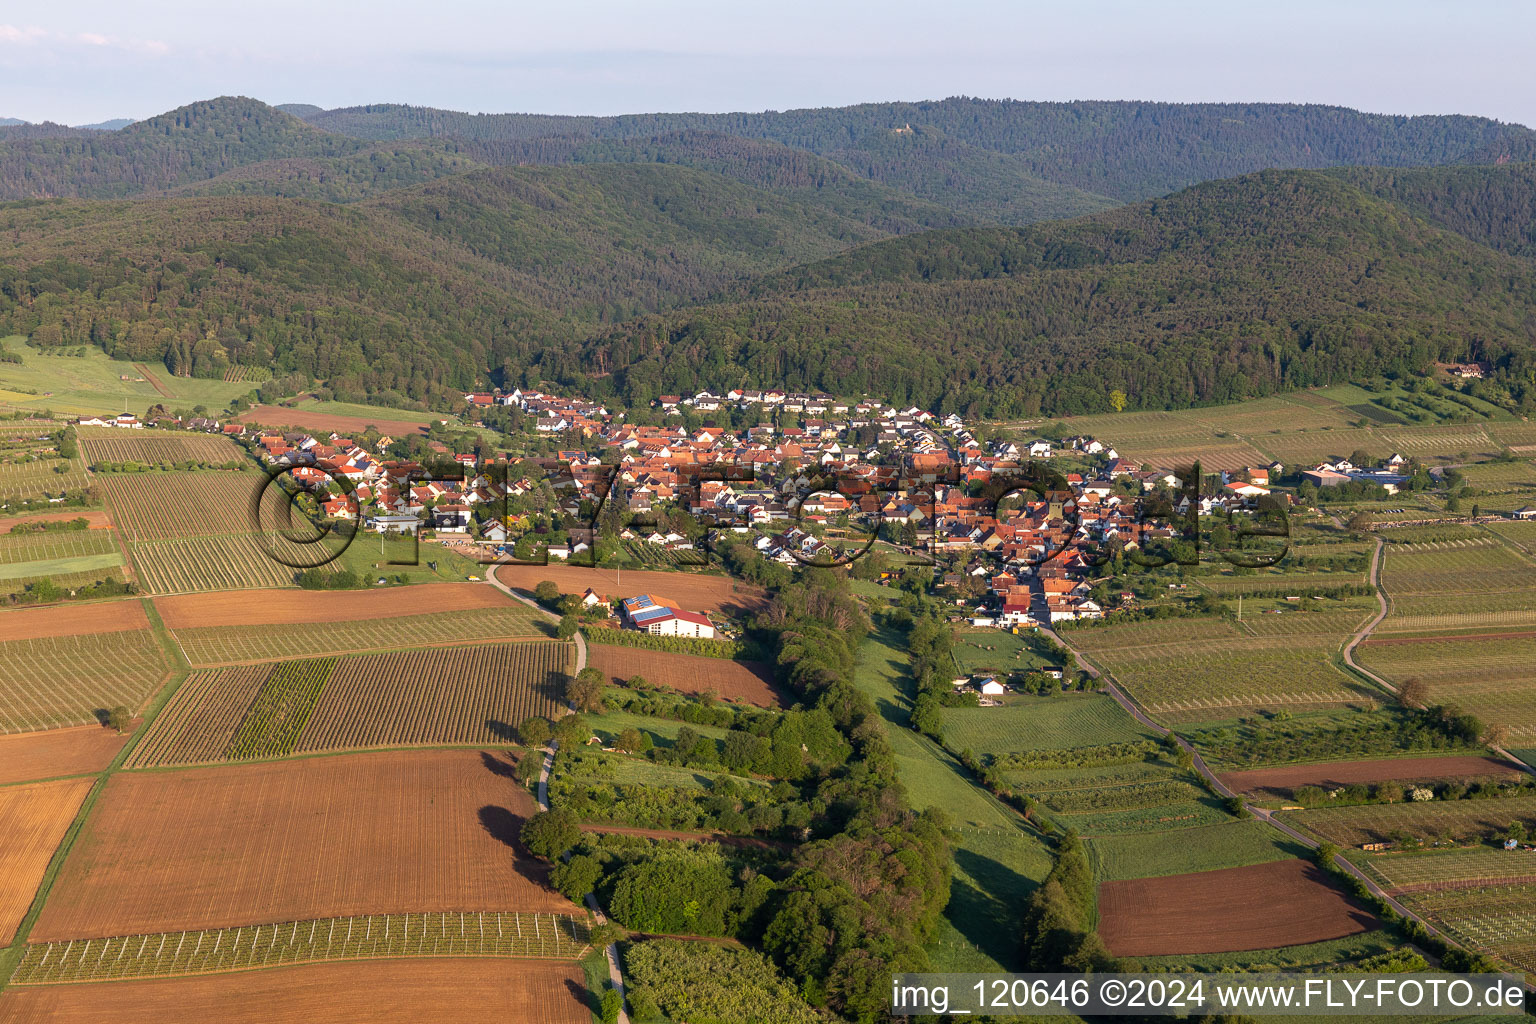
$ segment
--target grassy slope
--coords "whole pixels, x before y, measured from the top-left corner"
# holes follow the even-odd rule
[[[954,846],[955,870],[945,922],[930,951],[936,970],[988,971],[1016,969],[1017,918],[1028,895],[1051,868],[1050,853],[1015,814],[978,786],[953,758],[908,727],[908,700],[905,694],[907,663],[898,635],[887,631],[872,635],[861,649],[854,683],[876,701],[895,750],[900,778],[915,808],[940,807],[950,816],[959,836]]]

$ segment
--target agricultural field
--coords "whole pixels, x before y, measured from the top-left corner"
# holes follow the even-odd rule
[[[12,978],[13,984],[30,985],[168,977],[269,968],[303,963],[417,957],[512,957],[534,959],[577,960],[589,947],[590,928],[585,915],[500,912],[442,912],[354,916],[191,931],[109,937],[103,939],[31,944]]]
[[[129,600],[0,611],[0,733],[24,732],[97,722],[100,713],[119,704],[137,710],[170,672],[170,664],[151,630],[141,602]]]
[[[1099,886],[1099,933],[1109,951],[1117,957],[1239,951],[1335,939],[1377,929],[1377,919],[1338,889],[1322,871],[1304,860],[1293,859],[1220,870],[1104,883]]]
[[[1241,624],[1225,620],[1172,619],[1079,629],[1066,634],[1064,638],[1117,678],[1146,710],[1166,721],[1185,723],[1223,719],[1253,711],[1372,704],[1376,697],[1337,668],[1334,659],[1346,637],[1340,633],[1287,633],[1280,631],[1254,637]],[[1325,616],[1324,625],[1335,628],[1342,619]]]
[[[403,410],[350,406],[339,403],[305,402],[294,408],[262,405],[251,408],[235,418],[238,422],[274,429],[314,431],[323,433],[360,434],[370,425],[383,433],[395,437],[402,437],[425,432],[427,424],[446,417]]]
[[[87,777],[0,787],[0,878],[5,882],[0,887],[0,944],[9,944],[31,904],[48,865],[95,780]]]
[[[100,474],[99,479],[118,529],[130,542],[174,540],[203,535],[225,535],[258,530],[258,524],[251,523],[252,502],[267,477],[254,469],[247,471],[213,471],[118,473]],[[262,522],[270,528],[287,525],[267,518],[268,513],[278,511],[283,503],[274,486],[265,492]]]
[[[482,584],[432,584],[413,587],[340,592],[290,591],[256,591],[209,595],[182,595],[156,599],[156,607],[191,663],[198,667],[479,641],[484,642],[548,635],[542,614]]]
[[[1508,762],[1487,756],[1449,755],[1438,757],[1404,757],[1367,760],[1286,765],[1220,774],[1219,780],[1234,792],[1244,794],[1263,794],[1286,797],[1298,786],[1312,785],[1330,789],[1356,783],[1441,781],[1446,780],[1519,779],[1523,770]]]
[[[1361,865],[1385,887],[1396,893],[1453,889],[1536,880],[1536,857],[1525,851],[1507,851],[1490,845],[1470,848],[1446,849],[1402,853],[1354,854],[1351,858]]]
[[[125,745],[128,737],[98,725],[54,729],[36,733],[0,735],[0,785],[18,782],[100,772],[108,767]]]
[[[960,629],[951,643],[958,675],[1025,673],[1056,664],[1034,653],[1023,636],[996,629]]]
[[[424,745],[497,745],[511,742],[516,725],[533,714],[553,718],[563,713],[558,694],[573,665],[574,645],[556,641],[531,641],[511,644],[431,649],[333,659],[318,688],[296,692],[294,681],[318,678],[318,662],[298,661],[193,673],[167,706],[125,766],[131,768],[200,763],[337,750]],[[275,707],[288,709],[279,743],[257,726],[272,721]]]
[[[672,603],[687,610],[737,614],[757,611],[766,606],[766,594],[761,588],[720,575],[654,571],[627,571],[620,576],[615,570],[551,564],[547,565],[500,565],[491,570],[503,585],[531,594],[539,582],[550,579],[565,593],[581,594],[588,588],[612,597],[648,594],[659,603]]]
[[[317,1020],[344,1019],[352,1024],[391,1024],[404,1020],[429,1020],[446,1024],[477,1024],[488,1020],[538,1021],[542,1024],[591,1024],[584,977],[579,964],[498,959],[412,959],[309,964],[256,972],[92,984],[12,985],[0,997],[0,1019],[9,1024],[98,1024],[107,1018],[116,1024],[311,1024]]]
[[[1404,895],[1405,904],[1467,946],[1507,962],[1526,973],[1536,972],[1536,884],[1536,875],[1520,883],[1459,888],[1452,890],[1425,890]]]
[[[771,668],[764,663],[735,660],[594,643],[588,643],[588,666],[603,672],[612,683],[621,683],[637,675],[654,685],[684,693],[712,692],[724,699],[741,701],[761,707],[781,707],[782,702]]]
[[[114,360],[92,344],[45,350],[26,345],[23,337],[0,338],[0,347],[23,358],[22,364],[0,363],[0,391],[5,391],[7,404],[31,410],[51,410],[56,414],[83,415],[131,412],[142,416],[152,405],[164,403],[168,397],[154,387],[147,376],[128,362]],[[234,397],[251,391],[251,385],[196,378],[171,376],[161,365],[148,368],[179,403],[191,407],[200,404],[221,409]]]
[[[247,591],[292,586],[301,567],[325,559],[319,545],[298,543],[278,533],[194,537],[130,544],[130,554],[139,583],[145,592],[155,596],[212,591]],[[324,572],[335,572],[334,563],[321,567]],[[284,561],[272,557],[276,552]]]
[[[1468,528],[1456,539],[1387,545],[1382,566],[1382,583],[1393,605],[1388,616],[1376,630],[1377,634],[1448,631],[1486,631],[1521,627],[1536,628],[1536,563],[1484,533]]]
[[[571,904],[544,884],[545,867],[520,855],[515,838],[523,820],[536,809],[531,796],[508,777],[513,767],[502,757],[462,750],[377,753],[113,775],[60,872],[30,940],[48,942],[401,912],[407,906],[417,913],[465,910],[569,913]]]
[[[1394,683],[1416,678],[1423,683],[1432,702],[1454,702],[1489,724],[1505,726],[1514,745],[1536,746],[1536,629],[1515,632],[1462,635],[1371,637],[1356,650],[1356,660]]]
[[[1332,841],[1343,847],[1357,847],[1365,843],[1386,842],[1400,835],[1426,842],[1440,841],[1461,843],[1502,835],[1513,821],[1522,821],[1528,826],[1536,823],[1536,796],[1517,796],[1504,798],[1414,802],[1319,808],[1302,811],[1280,812],[1288,822],[1324,839]]]
[[[1109,696],[1096,693],[1065,693],[1047,698],[1014,696],[1007,698],[1003,706],[988,708],[951,708],[944,711],[944,733],[949,744],[960,749],[970,748],[980,755],[1032,750],[1054,750],[1151,739],[1156,737],[1132,718]]]
[[[1306,851],[1299,844],[1285,839],[1271,826],[1261,821],[1232,821],[1221,824],[1171,830],[1148,834],[1132,834],[1098,837],[1090,845],[1098,879],[1111,881],[1184,874],[1265,863],[1304,856]]]
[[[65,427],[50,421],[32,421],[22,423],[0,422],[0,500],[15,498],[31,498],[84,488],[88,483],[81,458],[63,458],[52,435]]]
[[[245,451],[233,441],[219,434],[207,434],[184,431],[130,430],[101,427],[81,427],[79,434],[82,447],[91,462],[135,462],[152,465],[191,462],[218,464],[246,460]]]

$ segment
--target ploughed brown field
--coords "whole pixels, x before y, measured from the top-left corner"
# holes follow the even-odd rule
[[[426,432],[427,423],[401,420],[392,420],[375,417],[362,417],[306,411],[302,408],[287,408],[278,406],[258,405],[235,417],[235,422],[266,427],[344,433],[360,433],[370,424],[383,433],[397,437]]]
[[[1509,762],[1493,757],[1471,755],[1418,758],[1391,758],[1333,763],[1289,765],[1226,773],[1219,776],[1220,780],[1236,793],[1267,793],[1287,798],[1296,787],[1312,785],[1328,788],[1357,783],[1370,783],[1390,781],[1412,782],[1454,779],[1510,777],[1521,775],[1521,769]]]
[[[598,569],[552,563],[548,565],[500,565],[491,570],[504,585],[532,594],[538,582],[551,580],[565,593],[582,594],[588,587],[610,599],[649,594],[658,602],[671,602],[685,610],[735,613],[756,611],[766,606],[766,590],[726,577],[680,572]]]
[[[140,600],[130,599],[98,603],[66,604],[35,608],[25,608],[0,611],[0,641],[6,641],[118,632],[150,628],[147,617]]]
[[[20,516],[12,518],[0,519],[0,533],[13,532],[18,526],[39,523],[69,521],[80,518],[86,519],[90,525],[90,529],[103,529],[111,526],[106,510],[102,508],[81,508],[75,510]]]
[[[533,798],[512,777],[514,762],[506,754],[463,750],[375,753],[113,776],[64,865],[30,939],[43,941],[402,911],[571,911],[571,904],[545,885],[546,868],[520,851],[516,837],[524,820],[536,810]]]
[[[739,700],[762,707],[780,707],[781,703],[770,668],[766,664],[595,643],[587,643],[588,666],[606,674],[612,683],[621,683],[634,675],[642,675],[648,682],[686,693],[712,691],[722,698]]]
[[[9,943],[31,904],[48,865],[95,780],[90,777],[0,788],[0,945]]]
[[[582,998],[585,986],[580,965],[515,959],[400,959],[300,965],[262,971],[177,978],[9,988],[0,999],[0,1024],[300,1024],[324,1021],[375,1024],[415,1021],[450,1024],[504,1021],[519,1024],[588,1024],[593,1019]]]
[[[439,583],[377,590],[345,591],[260,590],[178,595],[155,598],[155,605],[167,627],[173,629],[242,625],[269,625],[388,618],[487,608],[515,607],[515,602],[491,586],[470,583]]]
[[[0,784],[104,771],[128,740],[127,736],[99,726],[81,726],[27,734],[0,736]]]
[[[1376,929],[1380,922],[1336,887],[1320,869],[1306,861],[1294,859],[1244,867],[1161,877],[1101,883],[1098,891],[1099,933],[1110,953],[1119,957],[1246,951],[1325,941]]]

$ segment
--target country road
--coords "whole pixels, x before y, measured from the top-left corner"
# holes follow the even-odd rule
[[[547,618],[558,623],[561,617],[548,611],[531,599],[524,596],[501,582],[495,575],[497,566],[493,565],[487,569],[486,581],[513,599],[539,612]],[[579,630],[573,637],[577,650],[575,672],[580,673],[587,665],[587,643]]]

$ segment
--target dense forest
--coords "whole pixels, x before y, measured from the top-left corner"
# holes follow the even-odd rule
[[[1260,171],[1125,205],[1045,177],[1041,157],[1125,132],[1142,140],[1184,134],[1225,159],[1301,145],[1322,161],[1454,160],[1522,147],[1525,129],[1471,118],[1375,118],[1333,108],[994,103],[965,100],[783,114],[614,118],[466,117],[403,107],[281,111],[248,99],[199,102],[122,130],[0,142],[0,195],[142,196],[141,200],[36,199],[0,204],[0,328],[46,346],[92,343],[121,358],[164,361],[171,373],[216,377],[235,363],[326,381],[339,396],[419,404],[487,383],[547,385],[635,404],[704,386],[785,386],[857,394],[982,416],[1100,412],[1117,389],[1137,408],[1185,407],[1387,373],[1421,373],[1433,360],[1485,358],[1513,405],[1536,408],[1533,234],[1536,163]],[[1207,123],[1221,110],[1272,148],[1245,150]],[[1175,174],[1171,152],[1127,140],[1120,157]]]
[[[404,105],[377,105],[325,111],[303,110],[306,121],[330,131],[376,141],[442,136],[481,140],[529,139],[547,135],[642,136],[688,128],[779,142],[829,156],[858,146],[871,135],[907,126],[930,128],[969,146],[1022,157],[1024,169],[1040,178],[1123,201],[1147,198],[1199,182],[1273,167],[1318,168],[1339,165],[1407,166],[1533,158],[1531,130],[1477,117],[1375,115],[1333,106],[1282,104],[1186,104],[1125,101],[1030,102],[956,97],[934,102],[866,104],[848,107],[724,114],[668,113],[591,117],[514,114],[478,115]]]

